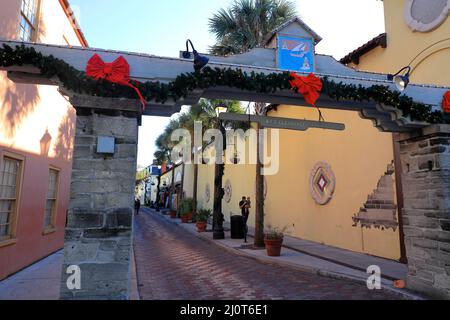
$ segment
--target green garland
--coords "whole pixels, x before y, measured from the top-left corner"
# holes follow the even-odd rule
[[[289,81],[291,77],[289,72],[265,74],[252,72],[248,74],[238,69],[225,69],[205,67],[199,72],[194,72],[179,75],[174,81],[167,84],[158,82],[151,82],[139,83],[132,80],[132,84],[137,86],[146,100],[164,103],[169,99],[178,100],[187,96],[196,89],[204,89],[219,86],[226,86],[259,93],[272,93],[282,90],[292,90]],[[0,52],[0,67],[31,65],[40,69],[42,75],[48,78],[58,77],[64,87],[75,92],[96,96],[117,98],[119,97],[136,99],[136,92],[128,87],[119,85],[103,80],[95,80],[87,77],[85,72],[77,70],[63,61],[52,56],[45,56],[38,52],[32,47],[18,46],[14,49],[4,44]],[[414,102],[411,98],[392,91],[386,86],[375,85],[368,88],[361,86],[333,82],[324,76],[322,93],[335,100],[370,101],[392,106],[402,111],[404,116],[409,117],[413,120],[431,123],[450,123],[450,117],[442,111],[433,111],[430,105]]]

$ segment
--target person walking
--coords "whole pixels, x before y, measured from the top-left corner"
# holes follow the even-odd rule
[[[136,215],[139,215],[139,213],[141,205],[140,199],[135,199],[135,211]]]

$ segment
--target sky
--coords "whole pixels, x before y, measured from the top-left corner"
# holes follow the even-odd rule
[[[184,50],[186,40],[191,39],[198,52],[207,52],[209,47],[215,44],[215,37],[208,31],[208,21],[219,9],[228,7],[234,0],[73,0],[69,0],[90,47],[151,54],[170,57],[178,57],[179,51]],[[383,1],[376,0],[294,0],[299,15],[305,23],[323,38],[316,48],[317,53],[332,55],[339,59],[384,31],[384,22]],[[158,117],[145,117],[139,131],[138,166],[145,167],[151,164],[155,150],[154,141],[171,119]]]

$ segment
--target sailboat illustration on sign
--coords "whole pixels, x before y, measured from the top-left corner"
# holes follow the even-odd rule
[[[313,58],[314,54],[314,45],[311,39],[296,38],[280,36],[279,39],[279,62],[282,69],[299,71],[302,72],[314,72],[314,62]]]
[[[295,40],[283,40],[283,42],[282,46],[283,50],[289,50],[292,57],[297,57],[302,58],[310,52],[310,48],[308,42],[306,42]]]
[[[291,51],[291,56],[295,57],[299,57],[302,58],[309,52],[309,48],[308,43],[301,43],[293,49]]]

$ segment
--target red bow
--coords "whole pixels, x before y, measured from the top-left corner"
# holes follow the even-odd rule
[[[293,72],[289,75],[293,78],[290,82],[291,87],[304,96],[305,101],[315,107],[316,102],[320,96],[320,92],[323,86],[321,79],[317,77],[312,73],[305,77],[300,76]]]
[[[98,54],[94,54],[88,62],[86,69],[86,74],[91,77],[97,80],[100,79],[104,79],[113,83],[133,88],[137,93],[142,104],[142,110],[145,108],[146,102],[142,95],[137,87],[133,86],[130,82],[130,67],[126,59],[122,56],[118,57],[114,62],[110,63],[105,63],[102,59]]]
[[[442,104],[443,109],[446,113],[450,113],[450,91],[447,91],[444,96]]]

